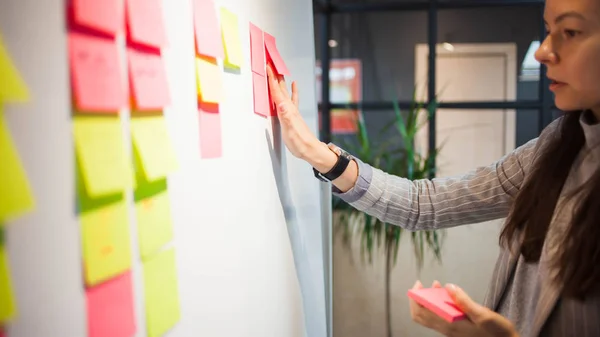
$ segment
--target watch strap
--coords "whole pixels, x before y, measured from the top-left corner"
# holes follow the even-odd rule
[[[320,180],[327,182],[332,181],[336,179],[344,173],[352,159],[350,155],[341,149],[330,143],[328,146],[338,157],[338,158],[334,166],[326,173],[322,173],[313,168],[314,173],[316,177]]]

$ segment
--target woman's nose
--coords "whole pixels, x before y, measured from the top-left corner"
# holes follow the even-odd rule
[[[535,59],[539,62],[543,64],[554,63],[557,61],[557,57],[554,51],[553,52],[552,44],[550,36],[547,36],[542,42],[540,46],[535,53]]]

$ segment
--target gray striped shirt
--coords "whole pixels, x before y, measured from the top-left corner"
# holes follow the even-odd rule
[[[546,128],[540,136],[521,146],[491,165],[474,169],[464,175],[412,181],[388,174],[357,159],[360,175],[354,187],[343,194],[334,187],[334,194],[358,209],[387,222],[412,231],[419,230],[438,229],[483,222],[506,217],[520,188],[530,172],[531,167],[546,137],[559,136],[557,129],[560,118]],[[518,257],[511,256],[506,250],[501,251],[486,298],[486,305],[507,317],[514,323],[522,336],[600,336],[600,297],[589,298],[583,304],[569,299],[560,299],[559,292],[548,281],[549,266],[544,262],[552,252],[543,252],[540,264],[528,264]],[[588,124],[588,115],[582,114],[581,124],[585,134],[586,144],[574,166],[563,191],[563,195],[584,183],[598,167],[600,160],[600,124]],[[572,205],[561,197],[558,210],[552,222],[546,244],[569,223],[571,214],[568,210]]]

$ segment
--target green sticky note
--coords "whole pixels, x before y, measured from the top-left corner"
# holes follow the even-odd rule
[[[29,100],[29,92],[21,76],[12,61],[7,50],[6,49],[3,42],[2,36],[0,36],[0,101],[13,102],[24,102]]]
[[[0,102],[0,187],[0,223],[20,215],[33,209],[35,205],[29,182],[10,134],[2,111],[2,107]]]
[[[224,64],[232,68],[241,68],[244,57],[242,50],[239,29],[239,25],[237,15],[225,8],[220,8],[222,38],[225,51],[225,55]]]
[[[0,245],[0,323],[8,321],[16,316],[16,306],[13,292],[8,257],[4,245]]]
[[[141,258],[146,259],[173,239],[173,230],[171,216],[169,196],[167,190],[160,193],[143,199],[136,202],[136,209],[138,237]]]
[[[164,177],[169,173],[177,169],[178,165],[163,115],[153,116],[131,117],[131,129],[133,142],[141,163],[143,172],[147,181],[152,181]]]
[[[161,336],[174,326],[180,319],[180,306],[174,248],[170,248],[157,254],[147,261],[143,262],[144,288],[146,315],[147,332],[149,337],[157,337]]]
[[[126,199],[123,198],[118,201],[99,208],[80,213],[79,215],[81,227],[85,276],[85,283],[89,286],[93,286],[121,274],[131,268],[132,258],[131,251],[130,234]]]
[[[126,154],[120,118],[116,116],[76,116],[74,120],[73,131],[78,164],[80,165],[83,180],[86,192],[90,197],[94,198],[123,191],[134,186],[134,177],[131,162]]]

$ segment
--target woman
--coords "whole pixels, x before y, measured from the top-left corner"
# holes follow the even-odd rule
[[[545,65],[557,107],[567,113],[547,127],[539,137],[518,148],[497,162],[474,170],[462,176],[414,181],[389,175],[350,156],[334,145],[321,143],[308,129],[297,109],[298,95],[295,83],[289,96],[284,79],[274,77],[272,69],[268,69],[270,91],[281,122],[283,139],[291,153],[312,165],[318,178],[333,181],[334,193],[357,209],[409,230],[437,229],[507,217],[500,239],[501,250],[485,301],[485,307],[475,303],[457,286],[447,286],[457,303],[467,314],[468,320],[449,324],[424,308],[411,301],[411,314],[416,322],[450,336],[600,336],[600,123],[600,0],[547,0],[544,15],[548,33],[536,54],[537,60]]]

